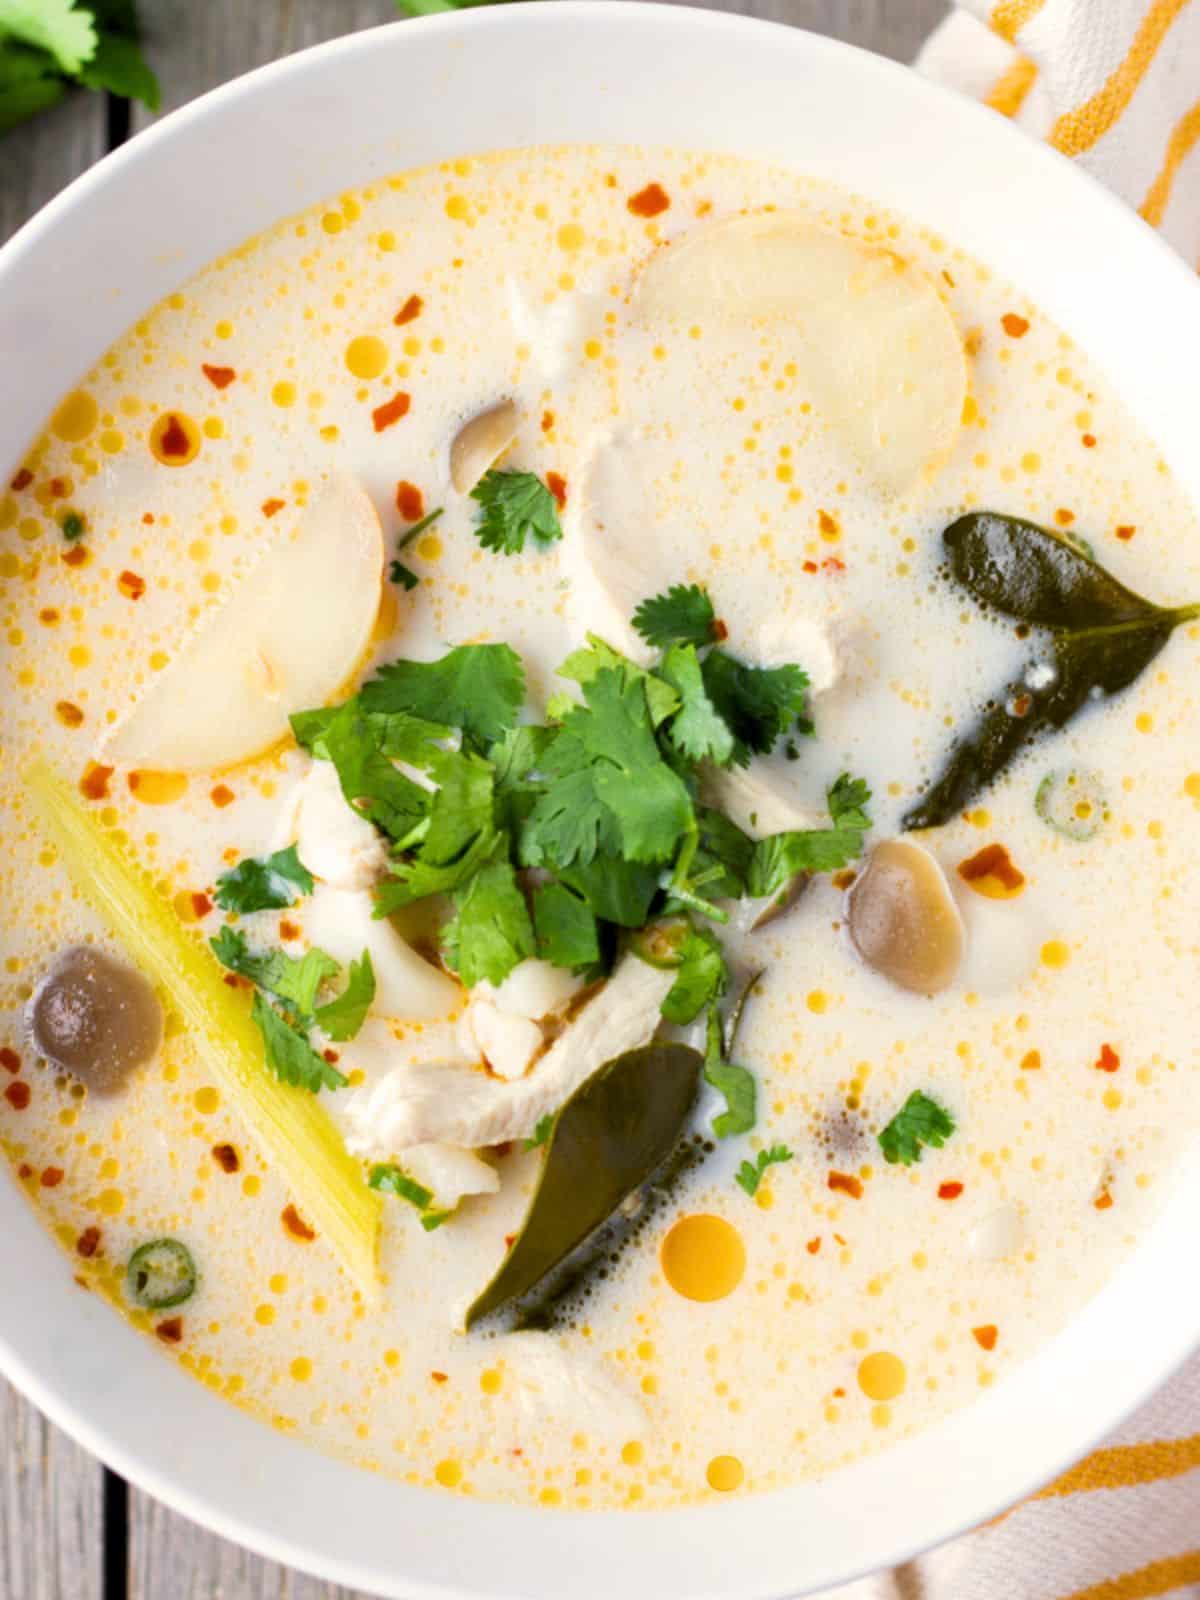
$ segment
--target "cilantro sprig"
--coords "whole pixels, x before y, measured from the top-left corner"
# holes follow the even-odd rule
[[[752,1199],[757,1193],[763,1177],[770,1166],[788,1163],[794,1159],[794,1153],[785,1145],[777,1144],[759,1152],[753,1163],[744,1159],[735,1175],[735,1181]]]
[[[710,596],[700,585],[674,585],[664,593],[650,597],[643,601],[634,613],[633,626],[647,643],[659,649],[681,644],[701,646],[714,642],[717,637],[716,619]]]
[[[299,858],[294,845],[264,858],[245,858],[232,869],[218,877],[215,897],[217,905],[224,910],[244,914],[271,909],[287,909],[299,898],[312,893],[314,880]]]
[[[484,549],[510,555],[522,553],[528,537],[543,548],[563,538],[557,503],[548,486],[535,473],[492,468],[479,481],[471,491],[471,497],[482,507],[482,516],[473,531]]]
[[[91,0],[85,5],[72,0],[0,0],[0,136],[58,101],[76,84],[123,98],[138,99],[156,112],[160,104],[160,88],[140,49],[137,17],[133,0]]]
[[[880,1132],[878,1142],[885,1160],[890,1164],[911,1165],[920,1161],[923,1147],[941,1148],[956,1131],[954,1119],[944,1107],[920,1090],[909,1095],[903,1106]]]
[[[422,1228],[427,1232],[435,1231],[451,1213],[433,1208],[433,1195],[428,1189],[407,1175],[399,1166],[392,1163],[382,1163],[372,1166],[368,1178],[369,1187],[378,1192],[401,1198],[416,1208],[420,1214],[419,1218]]]

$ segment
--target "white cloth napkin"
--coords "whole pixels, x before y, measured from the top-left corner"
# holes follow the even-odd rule
[[[1072,158],[1119,194],[1196,267],[1200,253],[1200,0],[966,0],[929,39],[915,64],[922,73],[980,99]],[[1160,1596],[1200,1598],[1200,1361],[1198,1355],[1104,1445],[1051,1486],[998,1519],[902,1568],[842,1587],[824,1600],[1148,1600]]]

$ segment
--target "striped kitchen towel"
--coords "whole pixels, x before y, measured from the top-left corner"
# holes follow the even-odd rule
[[[1200,0],[965,0],[927,42],[916,64],[924,74],[984,101],[1077,161],[1126,200],[1192,264],[1200,268]],[[1150,1600],[1154,1597],[1200,1600],[1200,1355],[1196,1357],[1100,1448],[1055,1482],[1002,1517],[904,1567],[840,1588],[824,1600]]]

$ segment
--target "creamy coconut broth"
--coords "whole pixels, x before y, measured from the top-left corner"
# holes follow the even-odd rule
[[[286,221],[215,264],[133,327],[63,402],[0,493],[2,647],[0,1135],[16,1176],[79,1275],[200,1380],[280,1430],[412,1483],[543,1505],[662,1507],[777,1486],[876,1450],[974,1399],[1058,1331],[1118,1266],[1161,1206],[1195,1129],[1197,623],[1174,615],[1117,684],[1113,663],[1147,628],[1077,554],[1164,607],[1200,600],[1200,542],[1193,513],[1102,377],[1037,308],[939,236],[777,168],[713,156],[602,147],[498,155],[397,176]],[[542,1165],[562,1164],[548,1235],[628,1157],[606,1210],[634,1191],[573,1298],[536,1290],[523,1332],[509,1302],[464,1333],[462,1320],[519,1240]],[[1010,722],[1031,718],[1080,659],[1091,677],[1062,723],[926,816],[953,749],[993,699]],[[1067,577],[1120,624],[1098,655],[1040,627],[1065,615],[1002,616],[995,585],[1066,549]],[[663,1004],[690,1023],[660,1028],[657,1054],[623,1058],[626,1119],[604,1144],[565,1136],[610,1057],[646,1044]],[[358,726],[285,720],[387,681]],[[646,875],[645,932],[617,929],[601,900]],[[591,818],[599,868],[579,894],[555,874]],[[734,845],[680,861],[703,795]],[[487,644],[519,655],[472,655],[439,678],[376,669]],[[495,744],[516,717],[551,729],[525,766]],[[117,1028],[124,1054],[88,1065],[90,1026]],[[593,633],[654,678],[594,647],[568,677],[555,671]],[[399,881],[414,903],[372,922],[371,897]],[[450,978],[519,964],[498,994]],[[415,891],[450,885],[459,917],[437,953],[449,902]],[[291,1157],[261,1126],[278,1111],[296,1140]],[[732,1046],[719,1036],[756,971]],[[632,624],[641,603],[676,586],[683,594]],[[160,953],[114,931],[124,914]]]

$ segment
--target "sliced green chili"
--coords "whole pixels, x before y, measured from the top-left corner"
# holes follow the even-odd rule
[[[126,1287],[130,1298],[140,1307],[157,1311],[178,1307],[191,1298],[197,1288],[199,1275],[193,1256],[185,1245],[173,1238],[161,1238],[142,1244],[133,1253],[127,1266]]]

